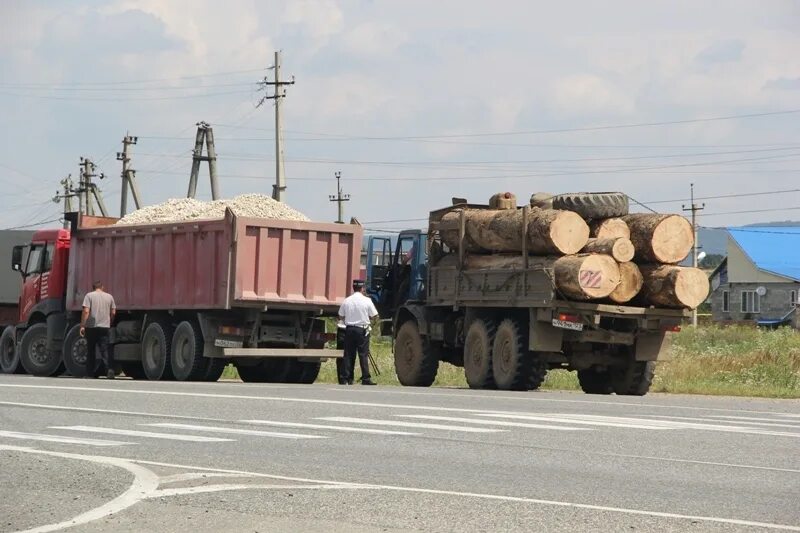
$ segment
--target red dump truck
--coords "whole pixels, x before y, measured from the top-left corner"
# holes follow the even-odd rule
[[[117,303],[117,315],[110,334],[116,360],[124,373],[136,379],[217,381],[227,363],[235,364],[243,381],[311,383],[316,379],[322,361],[341,354],[324,348],[334,334],[326,334],[324,317],[335,315],[359,270],[362,229],[357,225],[349,225],[238,217],[229,209],[223,219],[140,225],[114,225],[116,219],[84,216],[71,219],[72,230],[56,229],[36,231],[29,245],[14,247],[11,267],[23,274],[19,319],[16,328],[8,328],[0,339],[0,350],[17,358],[26,371],[37,376],[51,376],[66,371],[75,376],[86,374],[86,341],[78,335],[82,299],[95,280],[102,281]]]

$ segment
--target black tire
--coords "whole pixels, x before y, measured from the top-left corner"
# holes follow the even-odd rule
[[[206,373],[209,360],[203,356],[204,348],[204,340],[199,325],[188,321],[182,321],[175,329],[172,339],[172,351],[170,361],[172,372],[176,380],[183,381],[195,381],[202,380]]]
[[[230,361],[228,359],[218,358],[210,358],[206,371],[201,381],[210,382],[217,382],[223,373],[225,368]]]
[[[26,330],[22,337],[20,344],[20,362],[28,373],[35,376],[46,377],[57,375],[63,372],[63,362],[60,352],[53,351],[48,349],[47,331],[47,327],[45,323],[39,323],[31,326]]]
[[[527,390],[537,390],[545,380],[548,370],[546,363],[538,360],[533,352],[532,355],[533,361],[531,366],[531,370],[528,376],[527,386]]]
[[[80,337],[80,325],[76,323],[68,332],[64,340],[62,352],[64,364],[68,373],[75,377],[82,377],[90,375],[86,366],[88,353],[86,337]],[[95,368],[92,369],[91,375],[97,375],[101,362],[97,357],[95,360]]]
[[[567,210],[576,212],[585,219],[602,219],[623,216],[629,214],[629,207],[628,198],[626,194],[615,192],[604,192],[600,193],[586,193],[564,194],[553,196],[553,209]]]
[[[611,378],[611,373],[607,371],[601,371],[594,367],[578,371],[578,379],[582,390],[588,394],[596,394],[607,395],[613,393],[613,388]]]
[[[403,323],[400,327],[394,340],[394,363],[396,374],[400,383],[405,386],[430,387],[435,380],[438,371],[439,357],[423,339],[419,332],[418,324],[413,319]]]
[[[466,380],[471,389],[487,389],[495,387],[493,372],[492,351],[496,327],[492,320],[476,319],[470,324],[465,338],[464,349],[464,369]]]
[[[654,378],[655,370],[655,361],[630,361],[626,367],[615,369],[611,372],[613,390],[618,395],[626,395],[643,396],[647,394]]]
[[[7,374],[23,373],[24,369],[20,362],[20,355],[16,345],[15,334],[15,328],[10,326],[5,328],[0,336],[0,372]]]
[[[321,370],[321,362],[317,362],[299,361],[295,359],[291,363],[291,367],[286,379],[288,383],[301,384],[313,384]]]
[[[492,351],[492,374],[497,388],[504,390],[527,390],[528,382],[532,368],[532,358],[527,345],[527,335],[523,334],[519,325],[515,320],[506,317],[498,326],[495,334]]]
[[[118,363],[119,364],[123,373],[127,376],[135,380],[139,380],[146,379],[147,377],[144,371],[142,364],[136,361],[123,361]]]
[[[150,380],[169,380],[173,378],[171,363],[171,352],[172,328],[168,323],[159,321],[150,323],[145,330],[142,340],[142,365],[145,376]]]

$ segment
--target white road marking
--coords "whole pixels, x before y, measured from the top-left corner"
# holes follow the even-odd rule
[[[147,496],[148,499],[182,495],[187,495],[218,492],[225,491],[254,489],[277,490],[322,490],[365,489],[368,487],[354,486],[349,486],[336,484],[328,485],[293,485],[271,484],[221,484],[210,486],[200,486],[170,489],[160,489],[154,494]]]
[[[322,420],[334,422],[384,426],[392,426],[413,428],[455,431],[473,433],[491,433],[504,432],[505,430],[448,425],[440,424],[422,423],[387,420],[381,420],[351,417],[320,417],[316,420]]]
[[[102,392],[126,394],[157,395],[195,397],[221,399],[219,398],[252,400],[338,405],[375,407],[397,409],[410,409],[473,413],[481,410],[423,405],[392,404],[354,401],[302,398],[211,393],[206,393],[116,388],[48,385],[35,385],[0,383],[0,387],[64,390],[92,392]],[[698,407],[694,406],[662,405],[657,404],[616,402],[591,400],[569,400],[549,398],[535,398],[509,395],[496,397],[504,400],[523,399],[534,401],[546,401],[588,404],[595,406],[599,404],[606,406],[633,406],[647,408],[664,408],[722,412],[749,413],[771,415],[776,414],[768,411],[762,411]],[[376,392],[391,394],[426,394],[398,391],[383,391]],[[375,394],[372,392],[359,390],[359,394]],[[458,398],[465,395],[447,395]],[[487,398],[492,396],[475,395],[478,397]],[[485,412],[499,412],[492,410],[486,410]]]
[[[280,427],[284,427],[316,429],[321,429],[348,432],[371,434],[403,436],[416,436],[420,434],[416,433],[403,431],[385,430],[366,428],[361,428],[345,426],[336,426],[321,424],[300,423],[263,420],[238,420],[239,423],[253,424],[258,425],[266,425]]]
[[[73,458],[83,458],[109,464],[124,463],[126,470],[130,463],[143,464],[189,470],[227,473],[281,480],[318,484],[323,487],[334,486],[352,489],[381,489],[401,492],[451,496],[529,504],[571,508],[592,511],[612,512],[622,514],[733,525],[788,531],[800,532],[800,526],[719,517],[673,513],[559,501],[479,493],[441,490],[401,486],[364,484],[292,477],[252,472],[176,464],[143,460],[103,457],[81,456],[21,448],[0,446],[0,450],[9,449]],[[88,522],[85,520],[75,523],[71,521],[56,529],[63,529],[72,525],[78,525]],[[142,495],[157,489],[154,487],[148,490],[140,490]],[[100,518],[114,513],[107,513],[96,517]],[[41,531],[54,531],[54,528]],[[148,469],[143,471],[152,474]],[[132,491],[132,487],[125,494]]]
[[[159,433],[144,431],[91,426],[52,426],[48,429],[54,429],[95,433],[99,433],[160,439],[196,442],[233,442],[233,439],[187,435],[164,433]]]
[[[602,420],[589,420],[583,419],[578,416],[541,414],[542,415],[510,413],[487,413],[476,413],[476,416],[487,417],[492,417],[523,420],[533,420],[555,422],[561,422],[567,424],[575,424],[599,426],[627,428],[637,429],[660,430],[670,429],[656,420],[649,424],[618,421],[620,422],[614,422]]]
[[[25,407],[43,409],[82,412],[86,412],[106,414],[113,414],[132,415],[146,417],[153,417],[179,419],[196,420],[219,422],[223,422],[226,420],[214,418],[181,415],[171,414],[152,413],[133,411],[116,410],[82,407],[45,404],[0,401],[0,405],[5,405],[15,407]]]
[[[85,445],[102,447],[111,446],[129,445],[134,443],[106,440],[100,440],[79,438],[54,435],[30,433],[0,430],[0,437],[12,438],[14,439],[71,444]]]
[[[773,427],[778,427],[796,429],[800,429],[800,425],[796,424],[786,424],[762,422],[754,422],[737,419],[735,423],[739,425]],[[708,423],[712,422],[717,423],[727,422],[727,420],[718,420],[705,417],[686,417],[662,415],[647,415],[649,416],[661,419],[697,421]]]
[[[401,417],[408,418],[445,421],[497,426],[510,427],[539,429],[543,429],[563,431],[592,431],[588,428],[579,428],[573,427],[542,424],[489,420],[475,419],[463,417],[450,417],[431,415],[395,415]]]
[[[790,421],[773,418],[744,417],[738,416],[714,415],[709,415],[710,418],[714,418],[729,419],[734,420],[738,423],[741,423],[741,421],[758,421],[768,423],[775,423],[788,422]],[[789,426],[800,428],[800,425],[796,424]]]
[[[224,433],[281,438],[290,439],[326,439],[326,436],[266,431],[235,428],[231,428],[207,426],[173,423],[151,423],[149,424],[142,424],[148,426],[166,428],[192,430],[216,433]]]

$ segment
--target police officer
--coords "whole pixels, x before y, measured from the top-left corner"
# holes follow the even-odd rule
[[[362,385],[376,385],[371,378],[369,366],[369,347],[370,337],[369,333],[371,320],[379,315],[372,300],[367,295],[364,280],[353,280],[353,294],[344,300],[339,310],[339,318],[345,324],[344,339],[344,361],[337,366],[339,384],[352,384],[354,379],[354,370],[356,353],[358,353],[361,370],[361,379]]]

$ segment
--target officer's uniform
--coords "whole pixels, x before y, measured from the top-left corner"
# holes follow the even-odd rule
[[[358,353],[361,370],[361,376],[362,384],[374,384],[371,379],[369,364],[369,344],[370,338],[369,334],[370,320],[379,314],[371,299],[360,291],[364,288],[364,282],[358,280],[353,282],[354,293],[343,301],[338,314],[345,324],[344,339],[344,360],[337,366],[338,374],[338,380],[340,384],[352,384],[354,379],[354,370],[356,353]]]

